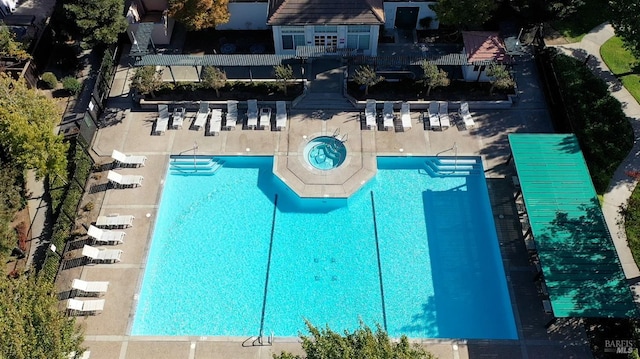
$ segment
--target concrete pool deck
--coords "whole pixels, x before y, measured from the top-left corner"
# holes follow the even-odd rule
[[[519,103],[511,109],[474,112],[477,127],[470,130],[453,127],[445,131],[426,131],[418,121],[418,111],[412,114],[413,128],[406,132],[360,130],[356,112],[339,112],[326,120],[314,119],[312,114],[291,109],[289,127],[284,131],[252,130],[223,131],[215,137],[204,136],[204,132],[187,129],[195,113],[190,113],[184,129],[169,130],[163,136],[150,136],[156,112],[129,111],[121,123],[99,130],[92,147],[98,163],[111,163],[110,155],[113,148],[128,154],[139,154],[148,156],[146,167],[134,169],[118,169],[121,174],[139,174],[144,176],[143,186],[131,189],[106,189],[106,172],[96,173],[86,199],[100,206],[100,215],[116,213],[135,215],[134,226],[124,231],[128,234],[123,245],[105,247],[123,249],[122,261],[115,264],[84,265],[76,250],[67,253],[56,282],[62,297],[69,293],[73,278],[110,281],[109,289],[103,297],[106,301],[104,312],[93,316],[78,317],[78,321],[85,329],[85,345],[91,352],[91,359],[172,358],[268,358],[283,351],[303,353],[297,338],[276,338],[271,346],[253,345],[256,338],[218,337],[149,337],[129,335],[158,207],[170,155],[195,153],[202,155],[285,155],[291,144],[296,148],[295,141],[315,133],[328,133],[336,127],[349,136],[348,141],[361,141],[361,151],[371,156],[392,156],[453,154],[450,150],[455,143],[460,156],[481,156],[483,161],[518,332],[519,340],[416,340],[440,358],[592,358],[587,339],[577,321],[560,321],[546,329],[545,325],[551,318],[545,314],[533,278],[533,269],[529,262],[513,197],[514,188],[510,177],[516,173],[512,166],[505,163],[509,155],[507,135],[514,132],[553,132],[543,99],[532,92],[523,92]],[[532,62],[521,64],[520,74],[536,73]],[[82,239],[74,246],[81,249]],[[194,251],[200,245],[194,239]]]

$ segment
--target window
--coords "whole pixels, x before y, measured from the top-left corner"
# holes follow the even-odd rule
[[[317,33],[337,33],[337,26],[314,26],[314,31]]]
[[[348,32],[351,33],[369,33],[370,31],[370,26],[366,25],[358,25],[354,26],[348,26]]]
[[[370,49],[370,34],[350,34],[347,38],[347,48],[352,49],[366,50]]]
[[[298,34],[290,35],[284,34],[286,35],[282,35],[282,46],[283,50],[292,50],[298,47],[298,46],[302,46],[305,45],[305,38],[304,34]]]

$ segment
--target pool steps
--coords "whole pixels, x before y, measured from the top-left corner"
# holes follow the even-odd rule
[[[206,175],[213,175],[224,165],[224,161],[207,158],[199,158],[191,159],[183,158],[185,159],[173,160],[170,163],[170,174]]]
[[[425,169],[430,175],[438,177],[445,176],[466,176],[480,173],[481,169],[481,164],[477,159],[463,158],[440,158],[437,157],[431,158],[425,161]]]

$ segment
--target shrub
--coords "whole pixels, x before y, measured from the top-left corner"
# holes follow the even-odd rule
[[[56,75],[51,72],[45,72],[41,77],[42,80],[44,84],[47,89],[53,89],[57,87],[58,81]]]
[[[68,76],[62,79],[62,83],[64,90],[68,91],[71,95],[76,95],[81,92],[82,86],[82,84],[74,77]]]
[[[85,204],[83,208],[84,211],[89,212],[93,210],[95,205],[94,204],[93,202],[89,202]]]

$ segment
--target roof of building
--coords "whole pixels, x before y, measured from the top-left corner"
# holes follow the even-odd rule
[[[384,23],[384,12],[382,0],[273,0],[269,6],[268,25],[379,25]]]
[[[597,317],[620,318],[636,317],[637,312],[632,295],[607,226],[583,156],[575,135],[557,134],[510,134],[509,140],[531,228],[553,312],[555,317]]]
[[[479,61],[494,61],[504,63],[511,63],[511,59],[507,53],[507,50],[502,39],[497,32],[483,31],[462,31],[464,46],[465,50],[469,58],[469,62],[471,63]]]

